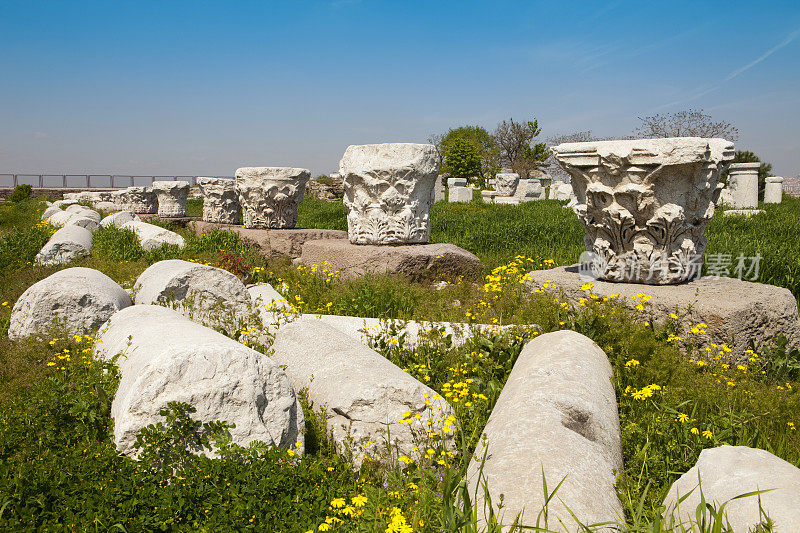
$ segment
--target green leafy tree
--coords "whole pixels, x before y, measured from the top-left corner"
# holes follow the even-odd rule
[[[479,150],[474,144],[467,140],[459,138],[455,138],[449,145],[445,153],[444,161],[444,168],[451,176],[461,178],[468,178],[481,175],[481,155]]]
[[[461,126],[456,128],[451,128],[446,134],[439,136],[432,136],[431,138],[435,143],[443,156],[445,156],[452,144],[457,140],[463,140],[469,142],[478,150],[481,162],[479,172],[472,175],[478,177],[482,183],[486,178],[492,176],[500,170],[499,159],[500,150],[493,136],[484,128],[480,126]]]
[[[509,121],[504,121],[497,126],[494,134],[494,138],[500,149],[500,161],[522,177],[528,177],[530,172],[540,167],[549,156],[549,150],[544,142],[534,142],[541,132],[537,120],[521,122],[515,122],[512,117]]]

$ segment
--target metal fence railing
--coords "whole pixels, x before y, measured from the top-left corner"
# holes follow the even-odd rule
[[[28,184],[35,188],[74,188],[78,189],[97,188],[125,188],[131,186],[150,186],[155,181],[188,181],[191,185],[195,185],[196,176],[150,176],[86,174],[82,175],[72,174],[22,174],[0,173],[0,188],[10,188],[23,184]]]

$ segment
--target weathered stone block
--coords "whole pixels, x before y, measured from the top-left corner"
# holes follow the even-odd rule
[[[354,245],[346,240],[330,240],[308,241],[303,245],[301,254],[297,261],[306,265],[325,265],[330,270],[339,272],[341,278],[353,278],[367,273],[386,274],[397,274],[419,281],[438,279],[456,279],[461,276],[472,279],[480,278],[482,266],[477,256],[452,244],[435,244],[396,246],[389,247],[373,245]]]
[[[93,238],[92,232],[85,228],[78,225],[66,225],[58,230],[54,233],[36,256],[34,262],[38,264],[47,265],[52,265],[65,264],[77,258],[89,255]]]
[[[185,240],[181,235],[161,227],[137,220],[133,220],[124,224],[120,227],[130,229],[136,234],[143,249],[147,251],[157,248],[165,244],[169,244],[176,245],[182,249],[185,245]]]
[[[225,421],[236,425],[230,430],[233,443],[246,446],[257,440],[268,445],[303,450],[294,444],[303,441],[304,417],[287,374],[269,358],[221,334],[193,322],[174,311],[157,306],[135,305],[114,314],[100,330],[95,350],[98,356],[106,359],[122,353],[118,361],[121,379],[111,407],[111,414],[114,419],[114,441],[119,451],[133,457],[138,453],[134,446],[137,433],[147,425],[164,421],[158,412],[172,401],[185,402],[196,408],[193,417],[202,421]]]
[[[473,189],[469,187],[450,187],[448,193],[448,199],[450,203],[462,203],[471,202],[473,198]]]
[[[197,177],[196,182],[203,196],[203,221],[210,222],[228,224],[238,224],[240,212],[239,198],[235,188],[235,182],[232,180],[213,177]]]
[[[509,197],[514,195],[517,189],[521,177],[515,173],[498,173],[495,178],[495,189],[500,197],[505,196]]]
[[[781,203],[783,191],[783,183],[784,179],[781,177],[767,177],[765,182],[764,199],[764,203]]]
[[[336,329],[312,319],[301,319],[281,327],[276,334],[271,359],[284,367],[296,391],[307,386],[309,399],[317,406],[324,409],[327,417],[327,429],[332,432],[336,447],[341,453],[350,445],[357,466],[366,454],[379,455],[386,459],[387,444],[396,455],[417,456],[411,449],[422,444],[414,438],[410,425],[399,422],[420,413],[425,422],[430,418],[433,422],[433,430],[441,430],[445,419],[453,415],[452,408],[442,399],[433,399],[436,393],[382,356]]]
[[[297,218],[297,209],[303,197],[307,182],[310,178],[310,170],[287,167],[243,167],[236,170],[235,177],[235,187],[241,207],[243,224],[247,228],[263,229],[268,228],[290,229],[295,227]]]
[[[752,339],[758,351],[771,343],[771,339],[780,334],[786,336],[791,346],[800,346],[800,322],[796,300],[789,290],[771,285],[750,282],[732,278],[703,277],[687,283],[673,286],[643,286],[639,284],[614,283],[593,280],[592,292],[599,297],[618,295],[619,301],[632,309],[642,301],[636,294],[645,294],[653,297],[646,304],[652,311],[652,318],[649,312],[646,317],[660,323],[667,319],[670,313],[676,313],[680,318],[678,322],[680,333],[687,335],[693,324],[706,323],[705,333],[693,334],[692,338],[699,343],[725,343],[732,349],[734,354],[741,357]],[[579,299],[587,297],[587,292],[580,288],[590,280],[580,275],[577,266],[531,271],[530,288],[542,287],[549,280],[550,290],[558,294],[563,293],[567,300],[578,306]]]
[[[433,189],[439,169],[437,150],[432,144],[386,143],[385,144],[349,145],[342,158],[339,171],[344,180],[344,204],[348,210],[348,233],[350,241],[355,244],[377,245],[386,244],[427,243],[430,233],[430,207],[434,197]]]
[[[706,501],[719,508],[726,502],[726,516],[734,532],[752,532],[762,519],[758,504],[773,521],[776,531],[800,531],[800,469],[764,450],[738,446],[723,445],[719,447],[703,449],[696,464],[673,484],[664,502],[666,508],[665,517],[673,517],[684,527],[680,529],[688,532],[698,526],[695,513],[701,499],[699,483]],[[765,491],[761,494],[731,501],[734,497],[753,491]],[[687,495],[686,499],[679,504],[679,498]]]
[[[24,292],[13,306],[8,331],[9,338],[14,339],[48,334],[54,326],[64,327],[69,334],[92,334],[114,313],[133,304],[131,298],[125,290],[104,274],[96,270],[80,267],[74,267],[59,271],[32,285]]]

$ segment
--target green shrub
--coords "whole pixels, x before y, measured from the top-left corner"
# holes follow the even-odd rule
[[[19,202],[30,197],[32,193],[32,186],[28,184],[18,184],[13,190],[7,199],[11,202]]]

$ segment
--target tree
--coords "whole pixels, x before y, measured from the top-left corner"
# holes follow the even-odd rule
[[[468,178],[479,175],[481,171],[481,155],[479,149],[472,143],[467,140],[461,138],[457,138],[448,144],[445,154],[445,159],[444,168],[452,177],[463,178]]]
[[[515,122],[512,117],[508,122],[504,121],[497,126],[493,137],[500,149],[500,161],[526,179],[531,171],[541,166],[550,154],[545,143],[541,142],[533,144],[534,139],[542,132],[537,120],[522,122]]]
[[[573,142],[585,142],[603,140],[592,133],[592,131],[584,131],[567,134],[560,134],[550,137],[545,141],[548,148],[564,143]],[[547,171],[553,178],[557,178],[568,183],[571,182],[571,177],[558,163],[550,151],[544,165]]]
[[[711,115],[706,114],[701,110],[694,110],[690,109],[673,113],[659,114],[639,118],[641,125],[634,131],[634,135],[639,138],[682,137],[700,137],[709,138],[718,137],[733,141],[738,140],[739,130],[727,121],[714,122]]]
[[[459,139],[469,142],[478,150],[481,163],[479,171],[471,176],[477,176],[482,184],[486,177],[495,175],[500,168],[499,161],[499,148],[493,136],[484,128],[480,126],[461,126],[456,128],[452,128],[445,134],[440,137],[439,148],[442,154],[446,154],[454,142]]]
[[[734,158],[730,163],[753,163],[757,162],[761,163],[758,174],[758,190],[759,198],[763,198],[763,194],[765,186],[765,179],[771,174],[772,168],[772,164],[761,162],[760,158],[752,151],[736,151]],[[729,171],[726,169],[721,176],[723,181],[727,182]]]

